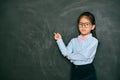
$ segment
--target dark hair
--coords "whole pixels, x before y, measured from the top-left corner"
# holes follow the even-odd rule
[[[94,24],[95,26],[95,18],[93,14],[89,12],[85,12],[81,14],[78,18],[78,23],[77,21],[78,25],[80,20],[83,16],[89,17],[88,18],[93,26]],[[97,38],[96,33],[96,26],[95,29],[91,31],[91,32],[93,36],[93,37]]]

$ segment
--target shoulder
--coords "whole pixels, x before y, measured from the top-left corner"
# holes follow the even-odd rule
[[[71,39],[70,42],[70,43],[74,44],[78,44],[78,39],[79,38],[75,37]]]
[[[97,43],[98,43],[98,39],[92,36],[91,39],[92,42]]]
[[[75,42],[79,39],[76,37],[74,38],[73,39],[72,37],[71,42]]]

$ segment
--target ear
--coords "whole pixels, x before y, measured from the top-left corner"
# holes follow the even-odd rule
[[[95,25],[93,25],[92,28],[93,31],[95,29]]]

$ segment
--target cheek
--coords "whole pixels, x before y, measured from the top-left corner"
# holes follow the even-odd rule
[[[91,28],[88,28],[85,30],[90,31],[91,31]]]
[[[89,29],[86,31],[91,32],[92,29]]]
[[[80,28],[78,29],[81,31],[84,29]]]
[[[80,28],[79,28],[78,27],[79,31],[83,30]]]

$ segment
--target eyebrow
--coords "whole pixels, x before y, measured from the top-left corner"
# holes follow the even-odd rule
[[[89,22],[84,22],[85,23],[91,23]],[[79,23],[83,23],[83,22],[79,22]]]

